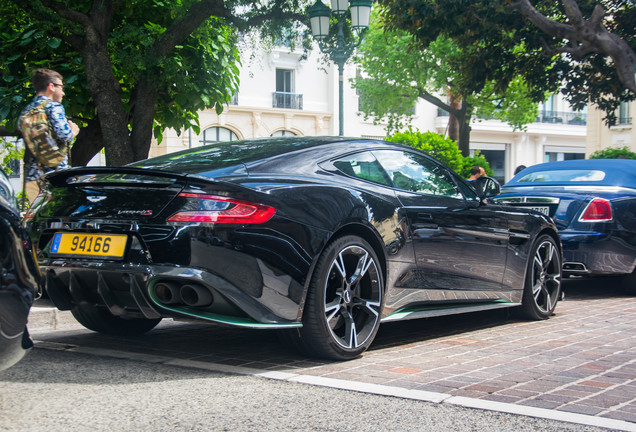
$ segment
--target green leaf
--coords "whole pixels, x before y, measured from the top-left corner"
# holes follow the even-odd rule
[[[62,41],[60,39],[56,38],[51,38],[53,39],[49,39],[47,43],[52,49],[56,49],[60,47]]]

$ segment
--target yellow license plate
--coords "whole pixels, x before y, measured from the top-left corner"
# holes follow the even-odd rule
[[[53,238],[51,245],[51,254],[57,255],[78,256],[103,257],[122,258],[124,254],[128,237],[127,235],[109,234],[91,234],[69,233],[56,233]]]

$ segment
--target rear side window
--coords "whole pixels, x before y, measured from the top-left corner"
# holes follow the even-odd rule
[[[334,166],[342,172],[350,176],[351,176],[381,184],[387,186],[391,186],[391,183],[383,169],[376,159],[371,153],[366,152],[347,156],[334,162]]]
[[[533,172],[526,175],[517,180],[518,183],[527,183],[560,182],[564,183],[571,182],[588,182],[601,181],[605,179],[606,173],[600,170],[582,169],[573,169],[571,170],[563,170],[541,171]]]
[[[454,181],[446,169],[442,166],[427,158],[413,153],[407,152],[387,150],[373,152],[375,156],[389,175],[395,187],[402,190],[421,193],[431,195],[462,199],[463,195],[459,191]]]

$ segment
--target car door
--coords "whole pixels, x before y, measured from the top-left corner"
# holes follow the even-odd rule
[[[473,193],[467,190],[465,194],[471,194],[468,199],[460,190],[459,184],[445,167],[433,160],[419,154],[403,151],[383,150],[372,152],[391,178],[398,197],[404,207],[409,223],[408,234],[413,242],[418,274],[416,278],[418,288],[440,291],[436,295],[428,293],[427,300],[451,300],[486,299],[494,297],[488,292],[501,291],[509,237],[506,215],[498,210],[499,206],[482,205]]]

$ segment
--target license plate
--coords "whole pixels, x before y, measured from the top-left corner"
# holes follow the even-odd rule
[[[128,238],[127,235],[109,234],[91,234],[69,233],[56,233],[53,238],[51,249],[51,254],[56,255],[91,257],[123,258]]]
[[[528,207],[531,209],[542,213],[547,216],[549,216],[549,207],[545,206],[535,206],[531,207]]]

